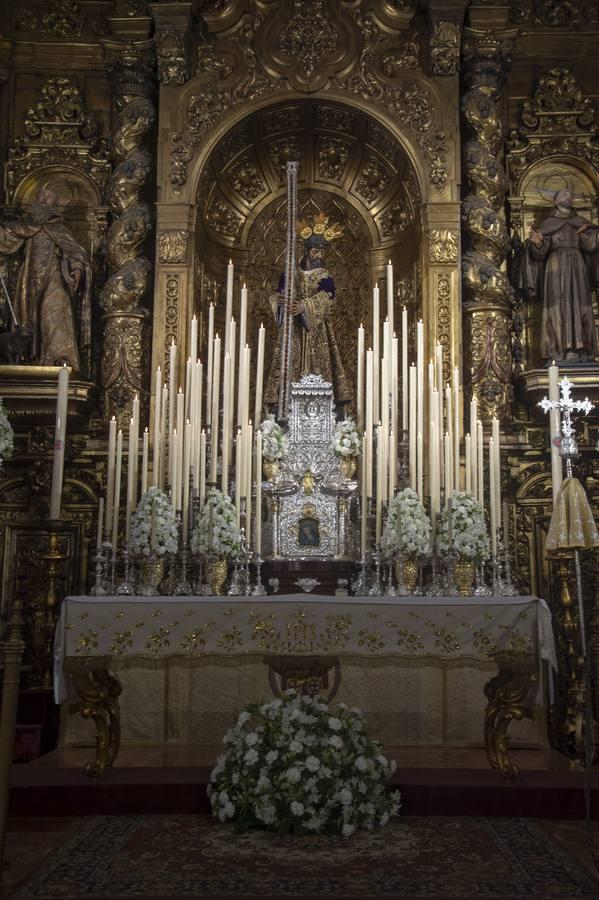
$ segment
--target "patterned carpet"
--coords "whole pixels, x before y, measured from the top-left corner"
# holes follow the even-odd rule
[[[241,835],[205,816],[175,815],[140,816],[96,817],[85,821],[79,831],[12,896],[16,898],[62,898],[175,898],[180,897],[221,898],[316,898],[325,897],[348,898],[492,898],[496,900],[523,898],[589,898],[599,897],[599,886],[531,819],[438,818],[400,818],[381,832],[357,834],[349,840],[322,836],[298,838],[276,836],[258,832]]]

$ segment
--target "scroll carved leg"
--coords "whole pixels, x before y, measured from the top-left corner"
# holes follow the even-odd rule
[[[506,778],[514,778],[519,772],[517,765],[510,760],[508,750],[508,731],[511,721],[531,717],[531,710],[522,704],[531,687],[537,680],[535,661],[532,657],[507,654],[496,654],[496,660],[500,672],[485,685],[484,691],[489,701],[485,713],[484,733],[487,756],[491,767],[498,769]]]
[[[96,753],[94,761],[86,763],[84,770],[89,777],[96,777],[102,774],[104,769],[113,765],[120,747],[120,709],[118,698],[123,690],[119,680],[106,669],[91,669],[86,671],[71,674],[72,683],[78,697],[77,710],[86,719],[92,719],[96,727]]]

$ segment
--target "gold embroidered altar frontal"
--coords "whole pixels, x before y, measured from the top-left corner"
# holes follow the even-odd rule
[[[340,659],[342,676],[336,699],[361,708],[367,716],[372,735],[389,744],[446,744],[482,746],[486,702],[485,686],[498,668],[495,654],[505,652],[525,661],[538,674],[541,659],[556,667],[550,612],[544,602],[533,597],[477,598],[351,597],[342,600],[311,595],[248,598],[176,597],[142,598],[68,598],[63,605],[55,643],[55,684],[58,700],[65,700],[73,671],[96,665],[117,674],[123,688],[120,700],[123,743],[171,741],[217,745],[246,703],[271,696],[267,667],[262,660],[268,655],[333,656]],[[546,746],[541,697],[535,720],[519,722],[512,730],[516,743],[529,746]],[[95,733],[89,721],[64,714],[61,738],[62,746],[93,743]]]

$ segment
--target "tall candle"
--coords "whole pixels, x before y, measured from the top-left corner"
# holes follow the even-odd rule
[[[460,450],[461,428],[460,402],[459,379],[459,371],[457,367],[454,367],[452,380],[453,396],[453,413],[454,417],[453,438],[453,454],[454,476],[453,482],[455,490],[460,490]]]
[[[139,464],[139,438],[140,416],[140,404],[137,392],[134,396],[132,404],[133,432],[133,457],[132,455],[133,469],[132,502],[132,510],[136,510],[138,499],[138,486]]]
[[[158,488],[160,483],[159,474],[161,450],[161,436],[160,432],[161,422],[162,377],[161,369],[158,365],[155,376],[154,400],[153,437],[153,486]]]
[[[169,355],[169,419],[168,426],[170,432],[175,428],[176,385],[177,380],[176,376],[177,360],[177,348],[174,340],[172,340]]]
[[[372,338],[373,364],[373,371],[375,378],[373,385],[373,420],[377,421],[379,417],[378,375],[380,362],[379,343],[379,305],[380,301],[378,283],[373,290]]]
[[[263,391],[264,363],[265,341],[265,329],[262,322],[258,332],[258,352],[256,372],[256,389],[255,396],[254,419],[257,428],[263,417],[262,409]],[[260,447],[262,446],[261,439],[260,440]]]
[[[242,438],[241,429],[237,429],[237,433],[235,441],[235,502],[237,521],[239,527],[240,519],[243,474],[242,453]]]
[[[131,416],[129,428],[128,449],[127,472],[126,514],[125,523],[126,544],[128,547],[130,534],[131,520],[131,516],[134,509],[134,499],[135,461],[136,450],[135,443],[135,425],[134,418]]]
[[[490,503],[490,516],[489,516],[491,536],[491,549],[493,558],[497,557],[496,556],[496,482],[493,471],[494,463],[494,441],[492,437],[488,441],[489,473]]]
[[[210,428],[212,421],[212,393],[213,371],[214,337],[214,305],[210,303],[208,321],[207,364],[206,379],[207,383],[206,390],[206,423]]]
[[[230,341],[230,322],[232,317],[233,307],[234,268],[231,258],[227,266],[226,287],[225,330],[225,353],[229,352],[233,358],[235,355],[235,350],[231,348]]]
[[[176,498],[175,494],[176,482],[176,448],[175,433],[176,429],[175,429],[169,433],[169,471],[168,480],[170,488],[172,508],[176,510]]]
[[[97,550],[101,550],[102,542],[103,531],[104,511],[104,497],[100,497],[99,501],[98,510],[97,532],[97,536],[96,545]]]
[[[501,483],[500,460],[500,440],[499,421],[495,416],[492,420],[493,454],[493,471],[495,482],[494,492],[495,496],[495,530],[501,531]]]
[[[149,444],[149,432],[147,426],[143,432],[142,441],[142,462],[141,485],[141,494],[142,496],[148,491],[148,466]]]
[[[364,371],[365,359],[364,355],[365,347],[365,331],[361,322],[358,331],[357,356],[357,388],[356,409],[357,427],[361,432],[364,428]]]
[[[422,320],[417,321],[417,357],[416,361],[417,375],[416,401],[417,403],[417,418],[416,427],[417,431],[420,435],[424,435],[424,398],[426,389],[424,379],[424,329]],[[417,466],[419,484],[422,477],[422,469],[420,459],[418,459]],[[418,492],[421,500],[424,500],[420,490]]]
[[[466,492],[472,492],[472,455],[471,438],[470,434],[466,434],[465,439],[465,488]]]
[[[210,480],[213,484],[216,482],[217,474],[218,441],[219,435],[219,408],[220,386],[220,362],[221,342],[218,333],[214,340],[213,357],[212,395],[211,438],[211,463]]]
[[[407,308],[404,306],[402,310],[402,331],[401,335],[402,341],[402,357],[401,361],[402,367],[402,428],[405,432],[408,428],[408,398],[409,394],[408,385],[408,315]]]
[[[417,374],[416,365],[411,365],[409,373],[409,474],[410,486],[415,492],[417,488],[417,405],[416,401],[417,387]]]
[[[108,533],[112,525],[112,515],[114,495],[115,468],[116,466],[116,447],[117,425],[115,416],[113,415],[109,424],[108,454],[107,459],[107,478],[106,501],[106,531]]]
[[[206,489],[206,433],[203,429],[200,436],[200,459],[199,498],[200,510],[202,509],[205,501]]]
[[[246,495],[246,540],[249,548],[251,545],[251,528],[252,506],[252,473],[253,439],[253,428],[251,420],[246,426],[246,451],[245,455],[246,465],[246,475],[245,479]]]
[[[474,397],[470,403],[470,424],[471,446],[471,489],[474,496],[478,498],[478,442],[477,424],[478,418],[477,401]]]
[[[424,486],[423,482],[424,470],[423,459],[424,455],[423,444],[423,435],[421,431],[418,431],[417,438],[417,491],[419,498],[422,503],[424,502]]]
[[[399,431],[398,410],[399,365],[399,343],[398,338],[394,336],[391,342],[391,361],[390,376],[391,398],[391,423],[396,436]]]
[[[189,525],[189,517],[190,475],[191,447],[191,424],[188,420],[185,425],[183,459],[183,471],[182,478],[183,486],[182,509],[182,542],[186,545],[188,541]]]
[[[256,430],[256,488],[255,513],[255,551],[260,558],[262,549],[262,432],[258,426]]]
[[[192,463],[193,471],[193,486],[195,491],[199,490],[200,472],[201,465],[200,460],[200,441],[202,430],[202,414],[203,408],[202,404],[203,390],[203,364],[198,360],[196,367],[197,372],[196,377],[196,411],[195,426],[194,449],[194,455]]]
[[[383,465],[382,440],[381,441],[382,430],[380,424],[376,428],[376,499],[375,503],[376,521],[376,543],[380,543],[382,527],[382,506],[383,484]]]
[[[229,442],[229,417],[230,397],[229,392],[232,362],[230,354],[226,353],[224,358],[223,375],[223,422],[222,447],[221,492],[228,494]]]
[[[446,498],[450,498],[453,493],[453,477],[452,479],[453,472],[451,464],[451,456],[452,452],[451,439],[449,434],[446,430],[444,444],[445,466],[445,494]]]
[[[53,465],[50,502],[50,520],[60,520],[63,479],[66,431],[68,400],[69,370],[65,364],[60,370],[58,376],[57,404],[56,411]]]
[[[560,414],[559,409],[555,408],[550,410],[549,418],[550,434],[552,485],[553,500],[555,500],[563,479],[563,464],[559,449],[559,441],[561,429]],[[549,400],[556,402],[559,401],[559,367],[553,363],[548,369],[549,389]]]
[[[390,260],[386,268],[386,281],[387,303],[387,316],[390,327],[390,334],[393,335],[394,331],[394,296],[393,273],[393,266]]]
[[[477,495],[479,503],[484,510],[485,506],[484,485],[484,473],[483,450],[484,446],[482,421],[478,420],[477,425]]]
[[[247,340],[247,313],[248,293],[246,285],[244,284],[241,290],[240,311],[239,344],[239,371],[241,371],[242,360]],[[238,412],[238,425],[244,424],[239,417],[239,410]]]
[[[118,530],[121,483],[122,455],[123,438],[121,429],[119,429],[117,434],[116,447],[116,458],[113,502],[112,513],[112,552],[116,553],[118,546]]]
[[[366,433],[365,431],[362,438],[362,468],[361,491],[361,554],[363,558],[366,551],[367,527],[367,515],[368,505],[367,484],[365,468],[367,464],[368,445]]]
[[[190,350],[189,355],[193,364],[196,363],[198,351],[198,322],[195,313],[194,314],[191,321],[190,340]]]
[[[167,385],[165,384],[162,390],[161,413],[160,439],[161,443],[161,448],[159,458],[160,463],[159,478],[159,487],[164,488],[165,473],[167,460],[166,445],[168,438],[168,432],[167,411],[169,407],[169,390]]]
[[[184,476],[183,465],[183,448],[185,433],[184,427],[181,432],[177,431],[174,433],[175,441],[175,448],[177,463],[175,474],[175,490],[176,502],[175,507],[177,511],[182,511],[183,483]]]

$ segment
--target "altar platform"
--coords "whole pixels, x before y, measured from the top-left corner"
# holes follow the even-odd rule
[[[211,769],[221,749],[220,745],[206,746],[166,743],[123,746],[114,768],[106,771],[100,779],[90,779],[84,774],[83,766],[90,756],[89,746],[53,751],[34,762],[12,767],[10,816],[49,816],[146,814],[209,813],[206,789]],[[489,767],[484,749],[443,746],[384,746],[384,753],[399,763],[391,784],[402,791],[402,815],[482,816],[528,817],[554,819],[580,819],[584,817],[583,791],[584,775],[577,765],[553,750],[515,748],[510,752],[521,771],[516,779],[508,781]],[[599,819],[599,771],[591,774],[593,818]]]

